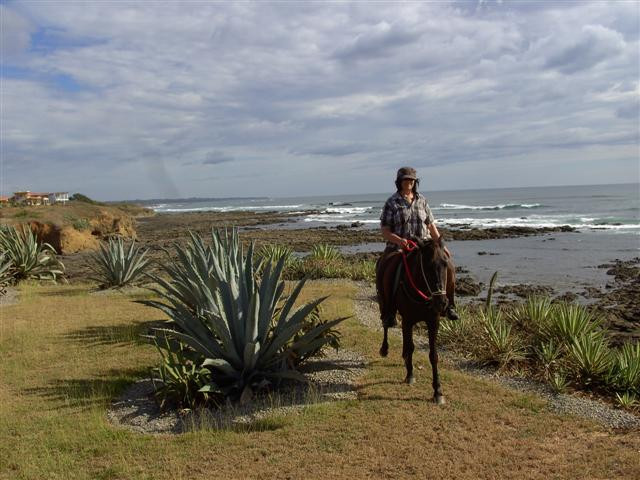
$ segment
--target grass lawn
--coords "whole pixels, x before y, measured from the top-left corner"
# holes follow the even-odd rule
[[[359,385],[358,400],[308,406],[300,415],[275,418],[257,425],[253,431],[201,431],[177,436],[136,434],[110,426],[104,414],[109,403],[127,384],[145,375],[159,358],[155,349],[136,340],[148,323],[163,319],[157,310],[133,303],[135,295],[90,296],[88,286],[26,286],[22,287],[19,304],[0,308],[0,479],[72,479],[351,478],[472,478],[640,478],[640,432],[615,433],[589,421],[555,415],[546,410],[544,401],[456,371],[443,370],[442,379],[447,405],[439,408],[431,402],[430,367],[425,353],[415,354],[417,382],[412,388],[401,383],[404,376],[399,339],[393,336],[389,358],[378,358],[379,336],[352,319],[342,324],[343,347],[362,352],[370,362],[370,369]],[[331,285],[310,283],[305,289],[306,298],[332,294],[323,311],[329,317],[352,314],[355,289],[349,282]]]

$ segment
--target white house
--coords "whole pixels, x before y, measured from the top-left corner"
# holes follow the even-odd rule
[[[60,203],[64,204],[69,201],[69,197],[68,192],[57,192],[53,193],[49,193],[49,200],[50,204]]]

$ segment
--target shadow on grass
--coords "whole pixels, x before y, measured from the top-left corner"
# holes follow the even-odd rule
[[[128,386],[140,378],[148,377],[149,373],[147,369],[125,369],[121,370],[111,370],[99,378],[75,379],[57,379],[42,387],[25,389],[24,393],[43,398],[56,404],[51,406],[52,409],[75,408],[87,408],[98,405],[110,403],[114,399]]]
[[[164,320],[154,320],[139,323],[104,326],[91,326],[65,333],[61,338],[76,343],[80,343],[88,347],[103,345],[132,344],[145,344],[150,342],[142,336],[151,334],[153,328],[161,328],[167,325]]]

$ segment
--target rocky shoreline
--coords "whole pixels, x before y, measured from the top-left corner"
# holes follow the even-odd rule
[[[337,246],[345,246],[382,243],[378,229],[365,228],[362,224],[334,227],[297,228],[295,221],[301,213],[263,212],[245,212],[210,212],[166,213],[138,218],[135,225],[137,241],[143,248],[147,248],[152,259],[160,262],[166,259],[165,249],[172,250],[173,243],[186,243],[190,231],[207,237],[212,229],[236,226],[241,229],[241,237],[247,244],[252,241],[259,247],[266,243],[287,245],[297,252],[308,252],[316,244],[325,243]],[[583,290],[574,292],[558,291],[551,286],[530,284],[498,285],[494,297],[499,304],[519,301],[533,294],[548,295],[558,300],[575,301],[590,305],[612,331],[615,343],[624,340],[640,341],[640,258],[626,261],[617,260],[600,266],[606,269],[611,278],[604,289],[585,285]],[[573,232],[571,227],[544,228],[512,227],[484,229],[474,229],[463,226],[458,230],[440,228],[446,239],[470,241],[519,237],[537,235],[543,236],[555,232]],[[462,266],[458,266],[458,278],[457,295],[461,297],[461,301],[483,302],[486,285],[478,281]],[[87,265],[90,260],[90,252],[81,252],[70,255],[65,255],[61,258],[67,269],[67,279],[72,282],[89,282],[92,273]],[[376,252],[350,254],[345,257],[358,261],[365,259],[374,260],[379,256]]]

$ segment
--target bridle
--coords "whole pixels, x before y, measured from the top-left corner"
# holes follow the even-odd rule
[[[406,292],[409,299],[417,303],[429,303],[434,296],[443,296],[447,294],[441,287],[438,291],[433,291],[430,286],[424,268],[422,260],[422,251],[415,242],[411,240],[407,240],[407,244],[401,251],[406,276],[412,289],[417,293],[421,300],[415,300]],[[413,279],[407,260],[407,253],[410,253],[417,249],[418,251],[418,262],[420,266],[420,271],[423,279],[428,291],[429,295],[428,295],[418,288]]]

